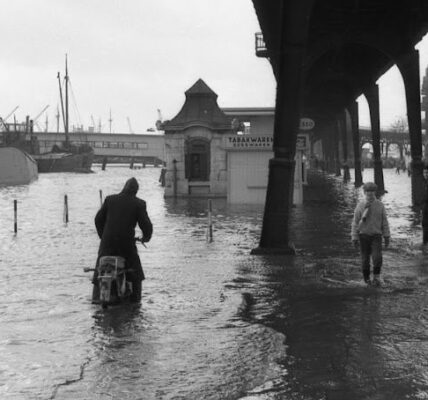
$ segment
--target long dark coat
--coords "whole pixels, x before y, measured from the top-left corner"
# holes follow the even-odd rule
[[[153,227],[148,215],[146,207],[146,202],[136,196],[138,189],[138,184],[135,178],[130,178],[126,183],[124,188],[121,193],[109,196],[107,196],[101,208],[97,213],[95,217],[95,225],[99,236],[101,240],[98,255],[99,257],[107,255],[114,256],[123,256],[127,261],[127,265],[136,271],[136,278],[140,280],[144,280],[144,274],[136,246],[135,239],[135,230],[137,223],[143,234],[144,241],[149,241],[152,235]]]

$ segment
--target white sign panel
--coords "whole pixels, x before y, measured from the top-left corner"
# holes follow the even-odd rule
[[[297,134],[296,146],[296,150],[299,150],[304,151],[309,149],[309,135],[305,134],[299,134],[298,136]]]
[[[302,130],[310,130],[314,128],[315,124],[315,123],[312,119],[308,118],[301,118],[300,120],[299,129]]]

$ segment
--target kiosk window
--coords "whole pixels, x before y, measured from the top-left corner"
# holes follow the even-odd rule
[[[190,181],[209,181],[210,163],[210,144],[208,141],[201,139],[195,139],[188,142],[186,146],[186,159],[185,172],[186,178]]]

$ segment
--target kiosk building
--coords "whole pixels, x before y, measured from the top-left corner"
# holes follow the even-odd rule
[[[263,204],[265,200],[268,178],[269,159],[273,158],[272,146],[273,138],[274,108],[219,108],[217,101],[217,94],[211,90],[203,80],[199,79],[194,85],[185,92],[185,102],[178,114],[172,119],[163,123],[161,127],[165,134],[165,158],[167,171],[165,177],[165,197],[226,197],[229,203]],[[305,164],[303,160],[308,149],[308,135],[299,135],[295,174],[294,203],[298,204],[303,201],[302,186],[305,180]]]

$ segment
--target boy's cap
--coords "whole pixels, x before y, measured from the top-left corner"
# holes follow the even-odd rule
[[[368,182],[363,185],[363,189],[365,192],[372,191],[377,191],[377,187],[378,188],[376,184],[372,182]]]

